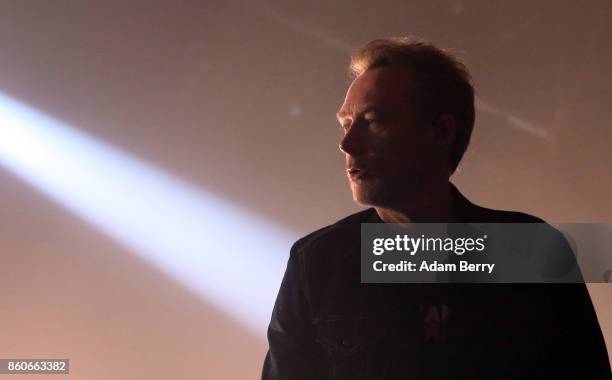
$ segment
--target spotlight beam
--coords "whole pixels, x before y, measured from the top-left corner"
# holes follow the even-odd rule
[[[249,329],[256,335],[263,338],[286,261],[288,249],[295,238],[294,233],[224,199],[206,192],[132,155],[84,133],[9,97],[0,93],[0,164],[57,202],[206,300]]]

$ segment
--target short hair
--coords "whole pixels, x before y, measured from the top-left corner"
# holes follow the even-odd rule
[[[415,80],[411,85],[411,90],[415,95],[410,99],[416,107],[416,111],[422,120],[426,117],[438,117],[444,114],[450,114],[455,120],[457,127],[455,140],[451,146],[450,161],[452,172],[455,171],[469,144],[475,120],[474,95],[474,89],[471,77],[464,63],[445,49],[441,49],[422,39],[411,37],[391,37],[382,39],[377,39],[368,43],[351,57],[350,70],[353,78],[359,76],[368,69],[385,66],[405,65],[411,68],[415,76]]]

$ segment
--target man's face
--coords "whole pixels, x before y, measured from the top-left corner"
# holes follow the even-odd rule
[[[441,154],[439,146],[433,143],[433,127],[420,122],[410,99],[418,94],[412,94],[410,83],[414,81],[411,69],[407,67],[381,67],[368,70],[354,80],[337,115],[344,134],[340,144],[341,151],[345,153],[347,173],[354,199],[359,204],[387,207],[396,206],[416,192],[423,188],[432,176],[439,174],[444,164],[440,158]]]

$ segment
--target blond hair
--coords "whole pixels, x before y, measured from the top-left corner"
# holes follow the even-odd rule
[[[353,77],[357,77],[369,69],[385,66],[403,65],[411,68],[416,80],[406,85],[410,86],[411,100],[417,112],[422,119],[437,118],[445,114],[451,115],[455,121],[457,128],[455,140],[451,148],[450,161],[451,168],[454,173],[468,146],[475,121],[474,96],[474,89],[471,77],[464,63],[447,50],[439,48],[424,40],[412,37],[392,37],[381,39],[377,39],[368,43],[351,57],[350,70]]]

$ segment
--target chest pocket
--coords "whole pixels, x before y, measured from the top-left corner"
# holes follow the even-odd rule
[[[331,355],[338,356],[348,357],[373,345],[384,337],[387,331],[384,325],[377,323],[373,318],[361,315],[355,316],[333,316],[322,319],[315,322],[315,328],[317,332],[317,342],[328,350]]]
[[[411,364],[415,358],[414,351],[415,332],[400,319],[385,315],[386,316],[356,314],[356,315],[329,316],[315,321],[316,340],[325,353],[328,361],[329,378],[334,380],[385,379],[395,378],[396,374],[414,373],[414,368]],[[402,356],[396,358],[398,352]]]

